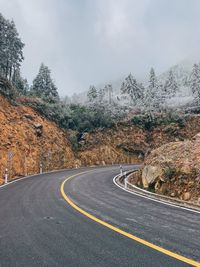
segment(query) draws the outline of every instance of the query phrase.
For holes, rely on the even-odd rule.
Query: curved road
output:
[[[114,166],[93,169],[89,168],[63,171],[35,176],[0,188],[0,266],[103,266],[191,266],[179,260],[171,257],[117,233],[94,221],[80,213],[67,203],[61,194],[60,188],[63,181],[74,174],[79,174],[65,183],[64,189],[65,193],[77,206],[98,218],[114,226],[154,244],[198,262],[200,258],[200,214],[165,205],[132,195],[120,189],[113,184],[112,179],[119,171],[119,166]],[[132,169],[132,166],[126,166],[125,169]],[[200,266],[197,262],[195,266]]]

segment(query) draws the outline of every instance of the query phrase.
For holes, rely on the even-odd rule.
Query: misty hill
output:
[[[158,80],[159,82],[164,84],[166,80],[169,75],[169,72],[172,71],[175,77],[176,81],[180,88],[183,93],[183,94],[187,95],[190,93],[188,89],[189,85],[189,81],[191,74],[192,68],[195,63],[198,63],[198,60],[192,60],[188,59],[180,62],[173,66],[172,66],[164,72],[160,74],[158,72]],[[113,94],[117,96],[121,95],[121,88],[122,84],[125,79],[125,76],[115,80],[105,81],[105,83],[103,83],[96,85],[95,84],[96,88],[104,88],[106,84],[111,84],[113,89]],[[72,103],[76,102],[80,103],[84,103],[87,99],[87,88],[86,90],[80,93],[75,94],[70,98],[69,98]],[[148,84],[148,74],[147,76],[140,80],[138,81],[146,85]],[[134,76],[134,73],[131,74]]]
[[[198,60],[185,60],[171,67],[166,71],[157,77],[160,79],[158,80],[162,82],[166,80],[168,76],[170,71],[172,71],[175,77],[177,82],[180,87],[187,87],[189,83],[189,81],[191,74],[192,68],[195,63],[198,63]]]

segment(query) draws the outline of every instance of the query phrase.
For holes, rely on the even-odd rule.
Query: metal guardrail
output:
[[[162,202],[167,204],[170,205],[181,207],[183,208],[192,210],[198,213],[200,213],[200,205],[195,204],[191,202],[188,202],[170,197],[154,193],[138,187],[132,184],[128,181],[130,175],[139,170],[130,170],[132,171],[121,173],[113,179],[114,183],[116,184],[123,189],[128,192],[136,194],[152,200]]]

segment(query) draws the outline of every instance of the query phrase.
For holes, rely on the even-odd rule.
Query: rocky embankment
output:
[[[176,142],[172,142],[164,145],[152,151],[145,161],[144,166],[142,170],[131,177],[130,181],[134,184],[156,193],[161,194],[180,199],[186,201],[191,201],[197,204],[200,204],[200,134],[197,134],[192,140],[188,140]]]
[[[84,134],[79,141],[80,147],[77,152],[77,158],[81,161],[83,165],[96,165],[122,163],[132,163],[143,162],[144,156],[147,150],[148,146],[145,142],[145,136],[140,128],[132,126],[126,127],[122,126],[116,126],[111,129],[97,130],[90,133]]]
[[[152,150],[170,142],[182,141],[187,139],[191,140],[194,135],[200,132],[200,117],[189,115],[184,120],[184,125],[179,123],[171,123],[163,124],[153,127],[150,131],[141,126],[130,122],[119,123],[114,127],[110,129],[99,129],[90,133],[85,133],[79,137],[79,148],[76,152],[76,156],[83,165],[97,165],[117,163],[142,163],[144,159],[150,152]]]
[[[0,131],[0,181],[2,184],[5,171],[8,167],[9,179],[12,179],[17,176],[22,176],[39,172],[40,164],[43,164],[43,170],[45,171],[67,167],[73,167],[76,163],[73,152],[69,143],[67,134],[60,129],[53,123],[42,117],[31,108],[22,106],[14,106],[4,97],[0,95],[0,120],[1,124]]]

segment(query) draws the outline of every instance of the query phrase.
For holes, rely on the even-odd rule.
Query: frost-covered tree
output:
[[[131,73],[125,79],[125,80],[122,84],[121,88],[121,92],[122,94],[126,94],[130,96],[131,100],[132,103],[137,104],[142,98],[143,100],[144,89],[143,85],[138,83],[135,78],[134,79]]]
[[[78,104],[79,102],[79,95],[75,93],[73,93],[73,95],[71,97],[71,103],[74,104]]]
[[[103,104],[105,96],[105,89],[100,88],[98,91],[98,99],[100,104]]]
[[[71,104],[71,100],[69,96],[65,96],[62,100],[62,102],[65,106]]]
[[[87,93],[87,97],[90,104],[95,102],[97,100],[98,94],[97,90],[95,86],[91,85]]]
[[[194,95],[199,97],[200,99],[200,68],[199,64],[194,64],[192,70],[190,78],[190,86],[191,90]]]
[[[144,101],[145,107],[148,109],[146,110],[152,111],[159,108],[160,102],[160,88],[158,84],[157,78],[155,72],[153,68],[151,68],[150,73],[149,80],[149,84],[145,91]]]
[[[150,69],[149,84],[149,88],[152,94],[153,97],[156,93],[156,91],[158,83],[157,78],[155,72],[153,68]]]
[[[19,69],[17,69],[14,74],[12,78],[12,82],[15,86],[20,95],[26,95],[29,90],[29,85],[27,79],[25,79],[22,77]]]
[[[163,86],[162,82],[158,82],[158,86],[157,84],[158,88],[158,92],[160,95],[160,97],[158,97],[161,104],[165,102],[166,100],[166,94],[164,90],[164,84]]]
[[[106,84],[104,89],[108,96],[108,103],[111,104],[112,104],[113,98],[113,88],[111,84],[107,84],[107,86]]]
[[[175,78],[174,74],[172,70],[170,70],[167,78],[164,85],[164,88],[163,88],[166,95],[166,98],[171,98],[175,96],[178,90],[178,85]]]
[[[13,20],[12,21],[6,20],[0,13],[0,75],[5,78],[12,80],[13,75],[15,75],[15,72],[19,70],[21,63],[24,59],[23,54],[23,49],[24,45],[19,37],[15,24]]]
[[[33,80],[33,84],[31,88],[31,94],[35,95],[35,96],[43,98],[46,101],[50,103],[53,103],[59,100],[57,89],[51,77],[51,72],[49,68],[42,63],[40,67],[39,72],[35,79]]]

